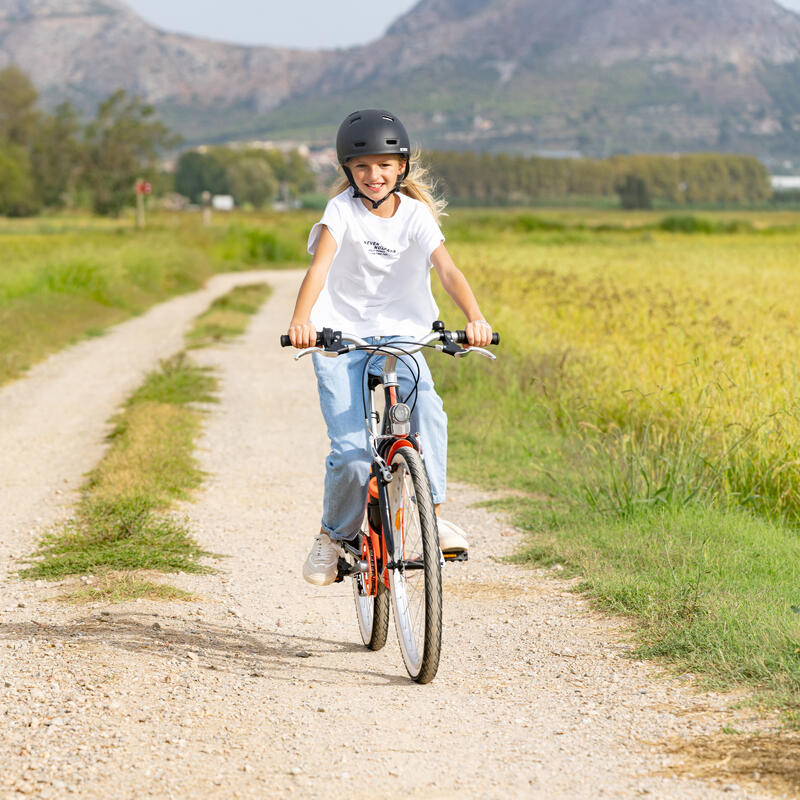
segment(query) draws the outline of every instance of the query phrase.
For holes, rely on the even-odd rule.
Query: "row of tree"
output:
[[[174,177],[174,190],[197,204],[201,201],[203,192],[208,191],[212,194],[231,194],[238,204],[260,207],[279,198],[286,199],[287,195],[295,196],[314,192],[316,188],[316,178],[307,161],[295,150],[286,152],[276,149],[220,147],[208,148],[205,152],[189,151],[183,153],[177,161]]]
[[[440,179],[448,199],[457,202],[484,203],[518,203],[581,196],[601,197],[618,195],[627,207],[646,207],[655,200],[678,204],[712,203],[729,204],[765,202],[772,194],[768,172],[755,157],[715,154],[615,156],[604,160],[532,158],[505,155],[439,151],[428,154],[427,160],[433,174]]]

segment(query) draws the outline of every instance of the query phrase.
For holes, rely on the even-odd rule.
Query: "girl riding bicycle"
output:
[[[430,289],[430,270],[433,266],[445,290],[467,318],[466,331],[469,345],[486,346],[491,342],[492,327],[484,320],[470,286],[447,252],[437,219],[445,203],[435,199],[421,167],[412,159],[408,134],[399,119],[387,111],[371,109],[353,112],[342,122],[337,135],[337,156],[344,175],[321,219],[312,229],[307,243],[312,262],[301,285],[288,334],[296,348],[314,347],[317,330],[324,326],[354,334],[376,345],[418,337],[428,333],[439,312]],[[341,540],[354,538],[363,524],[370,457],[362,404],[365,372],[378,373],[382,355],[361,351],[336,359],[313,356],[322,411],[332,447],[327,459],[321,527],[303,568],[304,579],[318,586],[335,581]],[[422,435],[426,467],[436,508],[445,500],[447,420],[424,358],[417,354],[397,361],[401,394],[417,393],[411,426]],[[468,545],[462,530],[439,519],[440,547],[444,553],[466,552]]]

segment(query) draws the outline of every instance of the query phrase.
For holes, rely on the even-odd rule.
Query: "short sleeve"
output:
[[[314,255],[319,241],[323,226],[327,227],[336,242],[337,247],[341,245],[344,227],[341,210],[333,198],[328,203],[321,219],[312,228],[308,238],[307,249],[310,255]]]
[[[444,242],[445,238],[440,228],[429,209],[422,204],[417,210],[415,224],[415,237],[420,247],[427,257],[429,266],[430,266],[430,255]]]

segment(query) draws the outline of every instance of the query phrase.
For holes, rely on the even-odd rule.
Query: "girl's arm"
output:
[[[327,226],[323,225],[312,261],[299,290],[294,312],[287,332],[294,347],[303,348],[314,346],[316,342],[316,331],[309,321],[311,311],[324,285],[331,264],[337,248],[336,241],[330,233]]]
[[[444,289],[465,315],[468,321],[465,327],[468,343],[475,346],[488,346],[491,342],[492,330],[490,325],[484,320],[475,297],[467,280],[463,274],[456,266],[444,245],[440,244],[433,252],[430,257]]]

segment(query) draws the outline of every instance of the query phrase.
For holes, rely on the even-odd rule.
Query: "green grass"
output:
[[[236,288],[214,301],[206,312],[197,318],[193,327],[187,335],[187,347],[192,348],[204,347],[227,341],[244,333],[252,315],[271,294],[271,288],[265,284],[250,284]]]
[[[687,487],[685,492],[647,494],[631,492],[622,480],[616,485],[626,501],[614,503],[587,492],[593,474],[604,470],[604,460],[586,448],[586,443],[557,425],[540,397],[519,391],[494,392],[497,385],[513,386],[500,369],[492,376],[491,366],[444,363],[435,370],[450,421],[449,464],[451,477],[473,482],[478,474],[484,486],[515,489],[523,493],[492,505],[509,512],[527,536],[515,562],[547,567],[561,563],[567,570],[558,574],[581,577],[577,590],[586,593],[601,609],[629,616],[634,622],[638,657],[657,659],[681,672],[690,671],[715,688],[749,687],[758,702],[782,708],[788,719],[800,718],[800,535],[795,527],[740,507],[704,502]],[[697,477],[688,471],[675,473],[676,483]]]
[[[55,599],[75,604],[98,603],[121,603],[133,600],[178,601],[192,601],[198,598],[191,593],[172,586],[148,579],[139,573],[117,572],[108,572],[86,584],[70,586]]]
[[[224,258],[250,265],[279,262],[302,262],[307,258],[302,237],[296,232],[292,236],[292,231],[286,232],[245,225],[237,225],[229,228],[220,250]]]
[[[263,267],[278,268],[302,266],[305,262],[302,230],[310,221],[302,214],[288,216],[273,213],[215,215],[213,225],[203,228],[199,215],[154,214],[147,230],[138,232],[128,220],[112,222],[67,216],[42,220],[0,221],[0,249],[4,254],[0,267],[0,384],[16,378],[47,355],[83,338],[100,335],[106,328],[137,314],[170,297],[200,288],[214,273]]]
[[[64,527],[45,536],[30,565],[21,571],[21,577],[50,579],[115,570],[157,570],[167,572],[203,572],[209,569],[202,562],[203,557],[212,555],[198,546],[186,526],[166,511],[174,500],[188,497],[191,490],[200,485],[203,476],[193,456],[194,442],[200,428],[202,412],[194,406],[213,401],[217,383],[208,370],[191,364],[183,356],[161,363],[160,368],[149,375],[115,420],[107,454],[89,477],[82,500],[72,520]]]
[[[530,533],[529,546],[516,560],[562,564],[581,577],[580,589],[590,595],[604,610],[634,616],[640,625],[638,656],[659,658],[689,671],[702,673],[709,683],[726,688],[745,683],[769,689],[781,702],[796,703],[800,676],[800,540],[794,532],[742,511],[726,511],[698,506],[642,512],[631,518],[604,518],[577,510],[553,514],[552,509],[532,506],[518,510],[518,519]]]
[[[162,514],[145,497],[119,497],[113,502],[84,503],[78,511],[74,520],[63,529],[46,536],[34,556],[39,557],[39,561],[20,572],[22,578],[55,580],[66,576],[100,573],[110,570],[156,570],[164,572],[206,572],[210,569],[201,563],[202,557],[212,555],[196,545],[187,528],[181,523]]]

